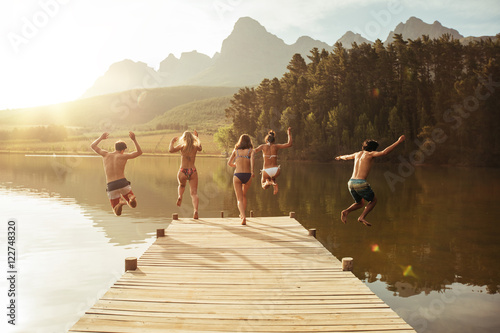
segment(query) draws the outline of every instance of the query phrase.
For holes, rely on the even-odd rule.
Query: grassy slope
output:
[[[218,97],[184,104],[171,109],[167,111],[163,114],[156,117],[152,120],[144,125],[144,128],[149,128],[153,129],[160,128],[157,126],[172,126],[176,124],[180,124],[186,128],[201,130],[208,132],[213,133],[220,127],[230,124],[230,122],[225,116],[225,109],[229,107],[232,96],[227,96],[223,97]]]
[[[56,142],[42,142],[38,140],[9,140],[1,142],[0,152],[49,153],[70,153],[75,154],[92,153],[89,147],[90,143],[104,131],[111,132],[112,137],[103,144],[103,148],[113,150],[113,143],[120,138],[128,141],[128,129],[135,131],[144,152],[148,153],[163,154],[168,153],[168,145],[172,137],[181,135],[183,130],[156,130],[157,125],[165,125],[180,124],[182,128],[197,129],[203,144],[205,154],[217,155],[221,152],[213,140],[213,134],[218,127],[228,124],[224,111],[229,105],[234,88],[190,87],[174,87],[149,90],[139,98],[141,109],[127,109],[127,104],[119,98],[128,98],[136,93],[130,92],[101,96],[57,105],[17,110],[8,110],[0,111],[0,121],[5,130],[17,126],[57,124],[84,127],[80,134],[71,136],[64,141]],[[120,119],[120,112],[112,112],[110,116],[100,112],[108,105],[120,101],[116,106],[121,111],[124,119]],[[117,122],[111,120],[112,115],[114,118]]]
[[[173,108],[190,102],[225,96],[230,96],[236,92],[238,88],[218,87],[204,87],[187,86],[183,87],[172,87],[151,89],[147,90],[141,89],[100,96],[54,105],[22,109],[0,111],[0,123],[5,126],[47,125],[51,124],[84,127],[90,130],[100,130],[111,124],[117,128],[131,127],[145,123]]]

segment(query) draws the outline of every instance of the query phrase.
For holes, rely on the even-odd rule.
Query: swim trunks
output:
[[[108,198],[111,200],[115,199],[120,198],[121,195],[125,196],[131,192],[132,190],[130,184],[131,184],[126,178],[122,178],[108,183],[107,186],[106,190],[108,195]]]
[[[375,195],[369,184],[366,180],[362,179],[350,179],[348,183],[348,188],[352,196],[356,203],[360,203],[363,198],[369,202],[373,201]]]

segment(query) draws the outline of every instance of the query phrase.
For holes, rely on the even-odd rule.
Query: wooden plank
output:
[[[241,226],[238,219],[190,219],[173,221],[166,230],[165,237],[158,238],[138,261],[138,270],[126,272],[72,328],[69,332],[236,332],[414,332],[412,328],[350,272],[342,271],[340,262],[333,256],[295,220],[288,217],[250,218],[247,226]]]

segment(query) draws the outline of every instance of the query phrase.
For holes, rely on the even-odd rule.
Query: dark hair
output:
[[[265,142],[267,142],[271,143],[275,142],[275,132],[272,130],[270,130],[265,138]]]
[[[126,143],[120,140],[115,143],[115,150],[117,151],[121,151],[127,149],[127,147]]]
[[[378,147],[379,146],[378,142],[373,140],[368,139],[364,141],[362,146],[362,150],[369,151],[367,152],[375,151]]]
[[[246,149],[253,148],[252,142],[250,136],[247,134],[242,134],[239,139],[235,146],[235,149]]]

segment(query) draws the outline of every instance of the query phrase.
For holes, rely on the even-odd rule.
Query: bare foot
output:
[[[182,202],[182,197],[179,196],[176,203],[177,206],[180,207]]]
[[[129,207],[134,208],[137,206],[137,203],[135,195],[129,195],[128,198],[129,199],[127,203]]]
[[[122,207],[127,203],[125,202],[127,201],[120,199],[119,203],[114,207],[113,208],[114,213],[116,216],[120,216],[122,212]]]
[[[368,221],[364,220],[366,219],[358,218],[358,221],[362,223],[366,226],[371,226],[371,225]]]
[[[246,225],[246,217],[243,217],[242,220],[241,224],[244,225]]]
[[[347,210],[343,210],[341,213],[341,220],[345,225],[347,221],[347,217],[348,213]]]
[[[279,184],[275,183],[273,185],[273,193],[275,196],[278,192],[278,185]]]
[[[196,210],[193,215],[193,219],[198,219],[199,218],[198,213]]]

